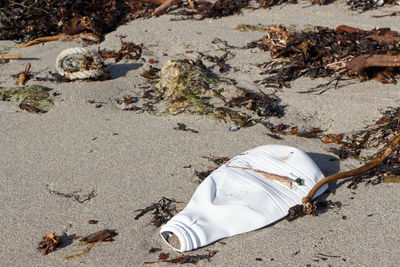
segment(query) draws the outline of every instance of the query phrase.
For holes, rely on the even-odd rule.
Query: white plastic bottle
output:
[[[188,205],[161,228],[160,233],[169,246],[180,252],[192,250],[209,244],[223,238],[251,231],[268,225],[288,215],[289,208],[302,203],[302,199],[318,181],[324,178],[322,172],[310,157],[302,151],[293,147],[278,145],[264,145],[250,150],[235,157],[209,175],[198,187]],[[327,190],[327,184],[316,193],[315,197]]]

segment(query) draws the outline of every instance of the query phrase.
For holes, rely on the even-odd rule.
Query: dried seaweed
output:
[[[226,104],[229,108],[238,107],[246,107],[250,110],[254,112],[260,117],[265,117],[274,116],[279,118],[284,115],[283,110],[279,106],[280,99],[276,95],[272,94],[266,94],[262,92],[258,93],[249,91],[242,90],[240,95],[233,98],[229,100]]]
[[[99,231],[84,237],[80,239],[80,244],[78,245],[87,245],[87,247],[78,253],[70,256],[65,257],[64,260],[70,260],[76,258],[77,258],[90,252],[91,249],[97,244],[101,242],[112,242],[115,240],[112,238],[119,234],[114,230],[104,229],[106,230]]]
[[[212,156],[203,156],[203,158],[204,158],[211,162],[215,166],[211,166],[202,164],[203,165],[208,169],[204,171],[200,171],[196,170],[194,171],[195,175],[198,179],[199,184],[200,183],[206,178],[216,169],[222,165],[228,162],[231,159],[228,157],[223,157],[225,156],[219,157],[214,156],[210,155]]]
[[[259,123],[264,123],[266,118],[273,116],[280,117],[284,115],[283,107],[279,105],[280,100],[275,94],[266,94],[262,92],[254,92],[235,86],[235,81],[221,79],[206,68],[201,59],[203,57],[211,61],[226,60],[225,56],[219,57],[212,57],[202,54],[196,61],[192,60],[172,60],[163,66],[159,76],[160,78],[158,83],[150,83],[152,89],[143,94],[142,99],[148,98],[148,101],[144,101],[141,108],[139,105],[128,107],[123,105],[123,110],[129,110],[146,111],[143,107],[145,103],[149,103],[153,111],[163,114],[169,114],[176,115],[183,112],[195,114],[206,115],[232,122],[236,125],[242,127],[249,127]],[[158,69],[152,68],[150,70],[143,73],[142,76],[150,80],[158,79]],[[122,100],[118,102],[122,104]]]
[[[178,126],[173,128],[176,130],[184,131],[188,131],[194,133],[199,133],[198,131],[190,128],[186,128],[188,127],[184,124],[182,123],[177,123]]]
[[[274,25],[267,30],[267,34],[258,44],[259,48],[270,52],[273,61],[262,64],[262,74],[268,76],[258,82],[268,87],[280,88],[285,87],[290,87],[290,82],[302,76],[313,78],[336,76],[328,85],[345,75],[349,77],[358,77],[363,80],[370,79],[375,79],[384,83],[395,83],[400,71],[398,66],[389,62],[385,66],[385,62],[365,68],[360,68],[367,58],[375,62],[379,59],[372,59],[371,56],[391,56],[390,60],[398,60],[396,56],[400,56],[400,45],[398,41],[400,34],[387,28],[377,29],[367,31],[346,26],[338,26],[336,30],[323,27],[317,27],[312,31],[305,31],[289,33],[285,27]],[[357,58],[363,56],[366,58]]]
[[[370,156],[366,158],[360,158],[360,154],[363,149],[375,149],[379,151],[384,146],[397,134],[400,133],[400,107],[398,108],[390,108],[382,113],[382,117],[377,120],[375,124],[367,126],[365,129],[348,134],[332,134],[321,139],[322,142],[327,143],[331,143],[339,145],[339,148],[332,147],[328,150],[334,153],[342,159],[351,158],[359,159],[363,161],[367,161],[375,156],[376,154]],[[391,175],[400,175],[400,148],[397,148],[385,161],[374,169],[360,176],[355,176],[354,181],[360,181],[367,177],[381,177]],[[354,187],[355,183],[350,186]]]
[[[154,203],[145,208],[141,209],[135,210],[135,212],[140,212],[133,218],[136,220],[143,216],[147,213],[151,211],[152,211],[153,217],[151,220],[151,224],[152,224],[157,227],[159,227],[163,224],[170,220],[177,212],[176,205],[176,203],[183,203],[175,200],[176,199],[171,199],[164,197],[157,202],[158,203]]]
[[[115,240],[112,238],[119,234],[114,230],[104,229],[106,230],[99,231],[84,237],[80,239],[80,242],[92,243],[101,242],[99,241],[106,242],[111,242]]]
[[[100,54],[102,58],[114,58],[116,63],[123,59],[134,60],[139,60],[142,54],[142,47],[141,45],[137,45],[132,42],[124,42],[121,37],[121,48],[117,51],[112,51],[104,49],[105,50],[99,50],[99,54]]]
[[[38,85],[29,85],[31,86],[7,87],[0,87],[0,101],[10,101],[19,103],[19,108],[27,111],[33,113],[46,113],[50,105],[54,103],[54,98],[48,92],[52,89]]]
[[[37,247],[37,249],[41,250],[42,254],[45,255],[46,255],[56,250],[56,248],[62,244],[62,241],[60,237],[55,233],[51,233],[53,234],[46,234],[43,238],[39,243]]]
[[[319,138],[322,134],[325,131],[317,127],[313,127],[309,129],[305,129],[300,131],[298,126],[294,126],[290,127],[291,126],[281,123],[275,126],[271,124],[263,124],[272,132],[267,135],[275,139],[282,139],[280,135],[289,136],[294,136],[306,138]]]
[[[79,0],[75,1],[71,0],[55,0],[51,1],[39,0],[19,0],[13,1],[9,0],[1,1],[0,8],[0,24],[4,25],[0,29],[0,40],[19,40],[26,41],[40,37],[56,35],[61,33],[74,34],[85,32],[93,33],[100,36],[113,30],[119,25],[131,19],[130,13],[135,12],[123,1],[113,0],[109,1],[101,0],[95,0],[91,1],[85,0]]]
[[[87,194],[78,194],[83,190],[78,190],[71,193],[64,193],[53,190],[50,189],[48,185],[46,185],[46,187],[50,194],[63,197],[72,199],[80,203],[85,203],[83,202],[89,201],[93,198],[97,196],[97,195],[94,190]]]
[[[353,10],[357,10],[363,12],[377,8],[384,5],[395,5],[397,4],[395,0],[386,0],[383,2],[379,4],[377,3],[380,1],[372,0],[350,0],[346,2],[349,7],[350,5],[350,9]]]
[[[336,214],[338,211],[342,207],[342,203],[339,201],[333,202],[335,201],[327,200],[319,200],[315,202],[315,204],[316,210],[314,215],[318,215],[318,214],[326,211],[327,210],[335,210]],[[306,214],[303,209],[303,205],[299,204],[301,205],[297,205],[290,208],[289,211],[288,215],[284,218],[289,221],[292,221],[298,218],[300,218],[306,215]]]
[[[160,253],[159,258],[160,261],[144,262],[144,264],[151,264],[163,262],[169,263],[180,264],[185,264],[189,263],[192,264],[196,264],[200,261],[202,260],[206,260],[210,262],[212,257],[214,257],[218,251],[213,250],[215,251],[210,251],[206,254],[186,255],[180,256],[172,259],[168,259],[169,255],[169,254],[162,252]]]

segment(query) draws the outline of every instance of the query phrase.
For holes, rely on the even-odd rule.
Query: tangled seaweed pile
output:
[[[124,110],[146,112],[157,114],[169,114],[176,115],[182,113],[188,113],[205,115],[209,115],[222,120],[231,122],[235,125],[241,127],[249,127],[259,123],[264,123],[266,118],[273,116],[280,117],[284,115],[283,108],[280,104],[280,99],[274,94],[266,94],[262,92],[252,92],[235,86],[232,81],[221,80],[207,69],[199,58],[197,61],[187,60],[171,60],[163,67],[159,74],[157,69],[152,69],[142,74],[142,76],[150,80],[153,88],[144,92],[142,97],[138,98],[134,101],[116,100],[118,105]],[[154,83],[157,78],[161,78],[158,82]]]
[[[362,130],[351,134],[329,134],[320,140],[324,143],[331,143],[339,145],[341,146],[338,148],[330,148],[330,151],[338,155],[341,159],[345,159],[351,157],[367,161],[371,158],[364,159],[359,156],[362,149],[381,149],[388,144],[393,137],[400,133],[400,107],[396,108],[391,108],[384,112],[382,117],[373,125],[369,126]],[[381,178],[391,176],[400,176],[400,148],[397,148],[384,162],[374,169],[363,175],[369,177],[377,176]]]
[[[12,1],[6,0],[0,2],[0,40],[14,40],[27,41],[39,37],[55,35],[62,33],[71,35],[83,32],[89,32],[101,36],[113,30],[119,25],[126,21],[126,15],[131,9],[121,1],[116,1],[92,0],[94,1],[80,0],[75,1],[69,0],[55,0],[51,1],[37,0],[20,0]]]
[[[248,46],[255,45],[262,49],[270,52],[272,59],[282,59],[265,63],[262,67],[266,70],[262,72],[268,77],[258,82],[269,87],[290,87],[289,82],[303,76],[314,78],[338,75],[334,80],[338,80],[343,76],[357,76],[363,79],[376,79],[383,83],[396,83],[396,79],[400,71],[400,33],[385,28],[368,31],[342,25],[337,27],[336,30],[323,27],[316,27],[314,31],[289,33],[284,27],[274,25],[266,30],[267,34],[260,42]]]
[[[105,34],[114,30],[119,26],[131,20],[141,17],[157,16],[163,13],[180,8],[175,14],[197,19],[212,18],[218,18],[240,13],[245,8],[255,9],[260,8],[266,8],[287,3],[296,4],[298,0],[218,0],[214,3],[204,0],[113,0],[109,1],[103,0],[55,0],[51,1],[41,0],[6,0],[0,2],[0,40],[16,40],[25,42],[37,38],[62,34],[71,35],[82,33],[90,33],[102,38]],[[374,0],[350,0],[347,4],[354,10],[360,10],[365,11],[377,7]],[[327,0],[312,0],[312,4],[325,5]],[[395,4],[395,0],[385,0],[386,4]]]

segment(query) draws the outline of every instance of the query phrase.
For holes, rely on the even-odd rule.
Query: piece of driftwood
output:
[[[0,55],[0,60],[13,59],[17,59],[22,57],[22,54],[14,54],[12,55]]]
[[[356,57],[355,57],[350,60],[347,65],[347,68],[353,73],[361,75],[365,69],[369,67],[400,67],[400,56],[380,55],[361,55]]]

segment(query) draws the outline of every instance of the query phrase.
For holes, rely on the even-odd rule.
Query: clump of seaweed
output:
[[[170,60],[161,70],[159,75],[159,70],[153,67],[149,70],[142,73],[142,77],[144,77],[151,81],[150,85],[151,89],[145,91],[137,103],[132,103],[128,104],[122,100],[117,100],[117,103],[122,106],[122,110],[131,110],[141,112],[146,111],[156,114],[169,114],[176,115],[184,112],[194,114],[209,115],[241,127],[247,127],[252,126],[258,123],[264,123],[266,118],[273,116],[280,117],[284,115],[283,108],[279,105],[280,99],[274,94],[268,94],[261,92],[254,92],[235,86],[233,82],[221,79],[216,75],[207,69],[200,59],[195,60]]]
[[[206,260],[210,262],[212,257],[216,255],[218,251],[213,250],[215,251],[208,251],[208,253],[204,254],[188,255],[184,255],[170,259],[167,258],[169,258],[169,254],[162,252],[159,255],[159,261],[149,261],[143,263],[145,264],[151,264],[163,262],[177,264],[187,264],[185,263],[196,264],[202,260]]]
[[[349,158],[355,158],[365,162],[375,157],[384,146],[388,144],[393,137],[400,133],[400,108],[393,108],[393,107],[383,112],[382,117],[375,122],[375,124],[367,126],[365,129],[355,132],[347,134],[330,134],[321,139],[322,143],[339,145],[339,148],[332,147],[327,150],[334,153],[342,159]],[[366,177],[378,177],[379,179],[383,177],[396,176],[400,176],[400,148],[396,148],[390,156],[383,161],[380,165],[364,174],[354,177],[355,181],[360,181]],[[364,149],[376,149],[378,152],[368,157],[360,157],[360,152]]]
[[[400,37],[400,33],[392,31],[388,28],[376,29],[369,31],[342,25],[334,29],[323,27],[315,27],[314,31],[305,31],[289,33],[284,26],[274,25],[267,29],[267,35],[258,43],[258,47],[263,50],[269,51],[273,60],[262,65],[263,70],[262,74],[268,76],[258,82],[268,87],[290,87],[290,82],[304,76],[312,78],[335,76],[326,86],[334,82],[338,83],[343,76],[361,78],[362,80],[375,79],[384,83],[395,83],[400,71],[400,45],[398,41]]]
[[[50,89],[39,85],[29,85],[31,86],[9,87],[0,87],[0,100],[5,101],[10,101],[20,103],[20,107],[32,107],[36,110],[40,110],[36,113],[43,113],[47,111],[50,105],[54,104],[54,99],[52,95],[49,94]]]
[[[151,211],[152,211],[153,217],[150,223],[154,225],[154,226],[159,227],[163,224],[170,220],[177,212],[176,205],[176,203],[183,203],[175,200],[176,199],[171,199],[164,197],[163,197],[157,202],[152,204],[145,208],[136,210],[135,212],[140,212],[133,218],[136,220],[143,216],[147,213]]]
[[[106,229],[101,231],[93,233],[80,239],[79,241],[80,241],[79,245],[87,245],[87,247],[76,254],[68,256],[64,258],[64,261],[69,260],[80,257],[90,252],[93,247],[97,244],[103,242],[112,242],[114,241],[114,237],[118,235],[118,233],[114,230],[113,230]]]

